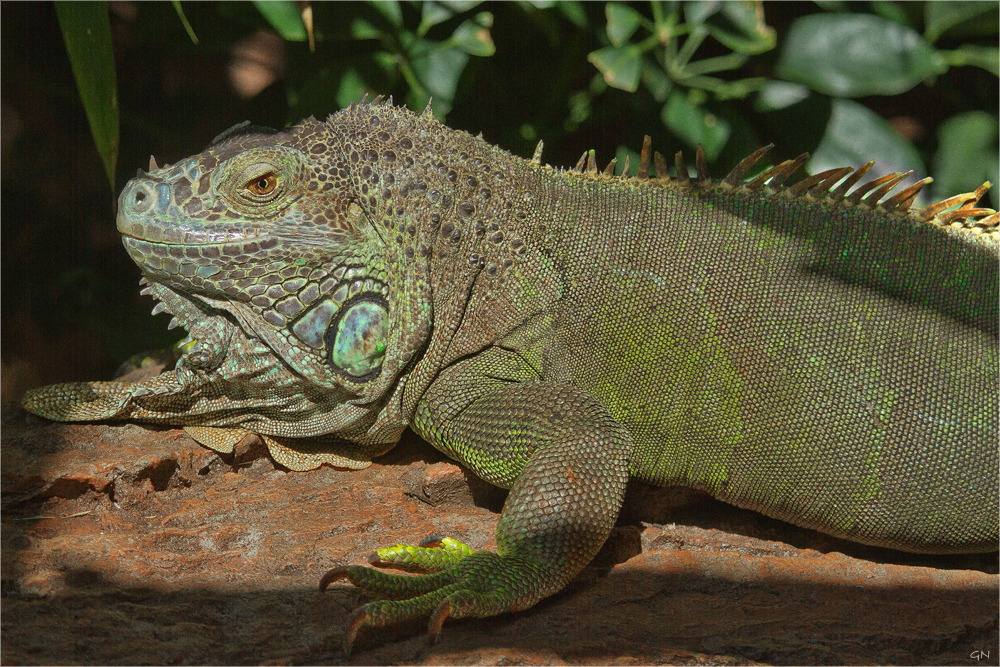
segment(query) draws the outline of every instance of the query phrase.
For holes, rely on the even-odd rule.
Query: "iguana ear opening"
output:
[[[358,382],[374,379],[380,372],[385,355],[389,335],[389,315],[387,301],[380,294],[362,294],[352,303],[345,305],[331,322],[325,337],[328,363],[332,369],[348,376],[351,380]]]

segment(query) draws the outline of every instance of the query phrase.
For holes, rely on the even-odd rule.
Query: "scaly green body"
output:
[[[649,188],[609,179],[555,178],[524,166],[516,179],[537,196],[536,225],[545,225],[546,233],[524,231],[527,246],[549,249],[549,261],[529,275],[512,274],[503,310],[531,304],[516,327],[497,336],[500,347],[518,352],[542,379],[581,387],[597,398],[634,438],[629,472],[650,483],[694,485],[735,504],[852,540],[904,549],[947,552],[995,548],[997,513],[995,468],[997,421],[997,260],[989,250],[946,237],[931,226],[852,208],[727,192],[698,193],[679,187]],[[521,328],[532,310],[546,315],[537,325]],[[482,291],[483,309],[491,311],[489,289]]]
[[[789,161],[745,183],[743,174],[763,153],[755,153],[721,183],[710,181],[700,155],[696,182],[677,158],[679,179],[670,180],[659,154],[651,180],[648,140],[636,179],[597,174],[592,154],[569,173],[518,158],[433,120],[385,105],[362,105],[320,122],[311,119],[283,132],[235,127],[200,155],[133,180],[121,196],[118,227],[151,292],[197,342],[174,370],[142,384],[94,383],[50,386],[26,395],[26,409],[59,420],[128,419],[183,425],[197,440],[225,452],[249,432],[263,436],[276,460],[296,470],[322,463],[359,468],[393,445],[406,425],[492,483],[512,489],[498,528],[498,553],[471,553],[448,540],[438,548],[398,547],[379,551],[382,560],[441,569],[437,574],[405,579],[357,566],[330,571],[322,586],[341,576],[395,601],[369,603],[355,614],[344,642],[348,651],[357,628],[428,614],[434,635],[447,616],[480,616],[525,608],[560,588],[592,558],[613,526],[629,474],[652,483],[696,486],[732,503],[855,541],[929,553],[988,551],[997,548],[998,318],[997,214],[973,207],[985,188],[914,213],[907,210],[924,181],[886,199],[903,177],[895,174],[847,193],[864,171],[834,170],[787,187],[781,184],[803,160]]]

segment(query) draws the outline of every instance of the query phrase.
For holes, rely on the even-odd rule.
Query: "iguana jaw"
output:
[[[99,407],[104,413],[81,412],[80,419],[136,419],[140,421],[244,429],[250,432],[274,436],[307,437],[341,433],[357,435],[365,433],[380,410],[360,409],[352,403],[359,394],[344,386],[332,388],[319,385],[302,376],[248,327],[243,313],[236,314],[209,299],[182,293],[164,284],[144,279],[143,293],[159,301],[154,311],[172,314],[171,327],[182,325],[189,333],[186,348],[174,370],[136,384],[108,383]]]

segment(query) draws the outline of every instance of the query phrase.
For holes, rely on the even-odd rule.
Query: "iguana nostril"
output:
[[[132,214],[138,214],[146,211],[155,203],[155,198],[149,188],[144,183],[132,183],[122,194],[120,200],[123,209],[128,211]]]

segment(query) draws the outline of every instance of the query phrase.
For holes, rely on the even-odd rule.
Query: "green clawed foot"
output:
[[[435,643],[447,618],[484,617],[528,608],[553,591],[553,582],[541,569],[526,558],[500,555],[490,552],[474,552],[463,544],[449,538],[432,538],[419,547],[399,545],[378,550],[372,560],[377,564],[436,570],[432,573],[414,576],[393,574],[362,566],[345,566],[332,569],[321,580],[319,590],[323,591],[334,581],[346,579],[367,593],[383,599],[365,605],[354,611],[349,618],[343,641],[343,654],[348,658],[358,631],[363,627],[380,627],[402,623],[426,622],[431,643]],[[428,544],[441,545],[437,547],[422,546]]]

